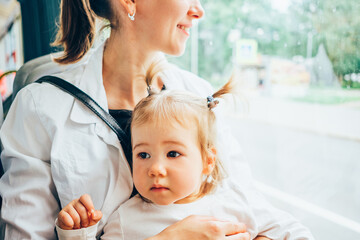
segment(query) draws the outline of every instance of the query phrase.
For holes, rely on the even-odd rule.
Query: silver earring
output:
[[[135,20],[135,13],[137,12],[134,11],[133,15],[130,15],[130,13],[128,13],[128,16],[132,22],[133,21]]]

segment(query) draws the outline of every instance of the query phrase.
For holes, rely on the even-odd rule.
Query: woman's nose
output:
[[[149,169],[148,174],[150,177],[156,177],[160,176],[162,177],[166,176],[167,170],[166,172],[166,167],[159,161],[157,161],[155,162],[151,165]]]
[[[188,15],[192,17],[193,18],[198,19],[202,18],[204,14],[204,10],[199,0],[190,0],[192,1],[189,11],[188,10]]]

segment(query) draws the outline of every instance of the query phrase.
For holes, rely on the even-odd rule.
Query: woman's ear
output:
[[[124,8],[128,14],[133,15],[136,11],[136,5],[135,0],[118,0],[120,3]]]
[[[212,172],[215,166],[217,154],[216,148],[213,146],[207,150],[207,155],[205,161],[204,160],[203,174],[208,175],[210,175]]]

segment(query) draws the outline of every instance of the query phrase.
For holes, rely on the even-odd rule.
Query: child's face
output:
[[[201,183],[203,172],[203,163],[197,133],[196,127],[184,127],[177,123],[169,124],[164,123],[159,126],[152,123],[132,127],[133,159],[133,177],[135,186],[142,196],[159,205],[166,205],[174,203],[186,203],[193,200],[191,196],[198,193]]]

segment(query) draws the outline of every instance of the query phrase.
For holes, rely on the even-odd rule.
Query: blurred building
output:
[[[14,78],[14,74],[10,74],[2,77],[2,75],[10,71],[17,70],[23,63],[23,52],[21,24],[20,7],[19,3],[15,0],[0,0],[0,92],[3,100],[10,95],[12,90],[12,83]]]
[[[1,77],[5,73],[19,69],[22,64],[30,60],[57,50],[50,45],[55,38],[57,27],[56,23],[59,13],[60,0],[0,0],[0,84],[0,90],[3,100],[11,94],[12,88],[12,82],[14,78],[14,74],[10,74],[5,77]]]

